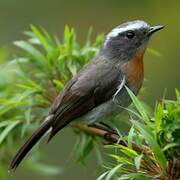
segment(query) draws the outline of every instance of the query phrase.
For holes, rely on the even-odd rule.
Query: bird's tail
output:
[[[42,124],[32,135],[20,149],[14,157],[12,161],[11,162],[9,169],[10,170],[15,170],[19,165],[23,159],[26,155],[38,141],[50,128],[52,123],[53,115],[49,115]]]

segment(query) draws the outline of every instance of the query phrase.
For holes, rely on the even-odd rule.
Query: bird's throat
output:
[[[136,89],[136,92],[133,93],[138,93],[138,92],[142,85],[144,77],[144,69],[143,58],[145,50],[142,50],[142,49],[138,51],[132,59],[127,62],[128,63],[123,64],[123,70],[125,74],[127,82],[127,83],[132,89]]]

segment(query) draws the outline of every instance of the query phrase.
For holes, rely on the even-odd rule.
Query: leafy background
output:
[[[28,29],[30,24],[36,24],[42,26],[46,29],[59,37],[63,32],[65,23],[74,27],[78,35],[78,40],[82,43],[85,41],[88,30],[90,26],[94,26],[93,37],[95,37],[96,33],[107,32],[113,27],[124,21],[135,19],[142,19],[147,21],[152,24],[158,24],[160,23],[166,25],[166,29],[154,37],[149,46],[157,50],[161,55],[158,57],[151,54],[153,53],[146,53],[145,62],[145,73],[146,77],[145,86],[147,89],[141,98],[145,101],[152,105],[154,105],[155,100],[161,98],[165,88],[167,88],[167,97],[172,98],[174,97],[174,88],[180,88],[178,71],[180,64],[179,45],[180,39],[175,32],[180,30],[178,18],[180,14],[179,9],[180,2],[176,1],[166,2],[152,0],[142,1],[109,1],[105,0],[99,1],[84,1],[80,0],[74,1],[65,1],[53,0],[53,2],[48,0],[30,1],[15,0],[11,1],[7,0],[0,0],[0,42],[2,51],[0,60],[2,61],[6,58],[16,58],[8,56],[7,50],[16,51],[12,45],[12,41],[22,39],[22,32]],[[91,156],[85,168],[83,168],[75,163],[69,158],[75,139],[74,135],[70,129],[65,129],[47,147],[45,143],[40,144],[42,149],[43,147],[45,153],[51,154],[47,160],[48,162],[66,167],[65,172],[62,176],[63,179],[72,179],[73,177],[85,179],[93,179],[96,175],[97,170],[93,155]],[[32,172],[25,172],[21,169],[10,179],[25,179],[32,179]],[[37,179],[41,176],[34,174],[33,179]],[[4,78],[1,75],[1,80]]]

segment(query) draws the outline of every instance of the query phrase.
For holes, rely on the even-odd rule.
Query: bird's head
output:
[[[120,58],[123,60],[129,60],[134,54],[138,52],[138,50],[145,50],[145,49],[150,38],[153,33],[163,29],[164,26],[151,26],[145,22],[140,20],[135,20],[137,21],[132,21],[124,23],[120,25],[115,28],[109,33],[108,33],[106,37],[102,48],[104,53],[107,53],[110,57],[115,58]]]

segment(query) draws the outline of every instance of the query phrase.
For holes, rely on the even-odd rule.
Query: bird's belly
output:
[[[107,118],[107,116],[109,116],[113,114],[119,109],[120,112],[122,110],[120,110],[121,108],[120,107],[118,108],[117,104],[116,104],[112,99],[100,105],[93,109],[92,110],[81,117],[81,121],[82,121],[89,124],[93,123],[102,119],[103,118]]]
[[[97,121],[103,121],[107,119],[120,113],[123,109],[123,107],[127,107],[130,103],[131,102],[130,98],[127,93],[127,92],[124,87],[117,95],[108,101],[100,105],[93,109],[89,112],[84,115],[80,118],[80,121],[89,124],[91,124]]]

